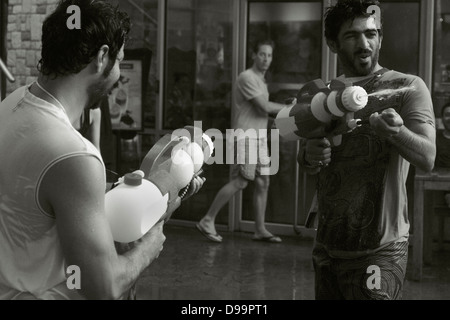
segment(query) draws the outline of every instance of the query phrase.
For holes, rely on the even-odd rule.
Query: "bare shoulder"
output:
[[[48,169],[42,179],[38,194],[41,207],[48,213],[54,216],[61,212],[71,212],[74,207],[79,208],[84,204],[93,203],[97,205],[103,203],[104,193],[106,186],[104,167],[99,159],[89,154],[81,154],[68,157],[57,162]]]

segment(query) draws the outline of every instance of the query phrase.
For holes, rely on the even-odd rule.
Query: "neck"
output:
[[[258,69],[256,65],[252,65],[254,66],[252,68],[254,72],[262,78],[264,78],[266,71],[267,70],[260,70],[259,67]]]
[[[359,76],[353,75],[352,77],[352,73],[349,73],[346,69],[344,72],[344,77],[347,79],[357,80],[372,76],[376,72],[382,69],[383,69],[383,67],[377,63],[373,71],[368,75],[363,76]],[[355,82],[354,80],[353,82]]]
[[[71,123],[73,123],[80,118],[84,108],[88,102],[88,96],[86,88],[81,85],[82,81],[76,75],[72,76],[59,77],[51,80],[49,77],[43,77],[42,75],[37,79],[40,85],[62,104],[68,116]],[[56,104],[53,98],[38,88],[32,88],[32,93],[37,95],[38,97],[51,103]]]

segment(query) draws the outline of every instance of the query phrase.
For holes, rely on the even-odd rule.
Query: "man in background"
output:
[[[237,192],[245,189],[249,182],[254,182],[253,206],[255,221],[255,230],[252,240],[263,241],[271,243],[277,243],[282,242],[281,238],[268,231],[265,226],[265,215],[270,178],[268,175],[261,174],[261,170],[266,164],[261,160],[260,155],[268,155],[267,137],[258,136],[255,140],[244,135],[237,136],[237,154],[245,155],[245,163],[241,164],[236,161],[232,168],[232,179],[219,190],[206,214],[197,225],[198,230],[206,237],[213,242],[222,242],[222,238],[215,229],[215,220],[220,210]],[[232,123],[233,129],[242,129],[244,133],[249,130],[258,133],[268,129],[268,114],[278,114],[285,105],[269,101],[269,95],[265,75],[271,64],[273,55],[274,43],[270,40],[256,42],[252,52],[253,63],[252,67],[241,73],[236,82],[236,96],[233,106],[233,119]],[[250,154],[257,155],[256,163],[250,161]]]

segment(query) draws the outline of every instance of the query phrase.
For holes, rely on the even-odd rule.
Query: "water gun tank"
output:
[[[110,225],[114,240],[118,242],[128,243],[136,240],[143,236],[156,223],[162,220],[167,221],[176,207],[177,200],[184,197],[194,176],[199,175],[203,165],[212,155],[214,147],[210,137],[203,133],[200,129],[192,127],[184,127],[185,130],[175,131],[171,134],[167,134],[157,141],[147,154],[141,164],[140,169],[142,176],[134,173],[127,173],[112,190],[108,191],[105,197],[105,210]]]

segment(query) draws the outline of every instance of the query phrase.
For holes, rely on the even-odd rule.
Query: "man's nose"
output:
[[[368,41],[367,37],[363,34],[362,33],[358,39],[358,47],[364,49],[369,49],[370,47],[369,41]]]

